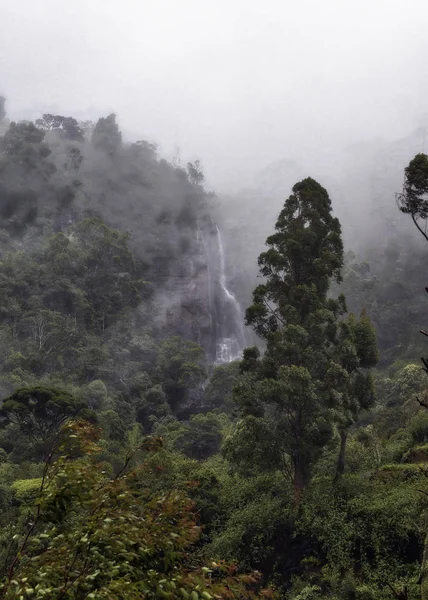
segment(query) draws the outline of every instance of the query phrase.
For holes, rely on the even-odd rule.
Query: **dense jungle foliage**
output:
[[[253,298],[244,318],[259,342],[244,350],[241,360],[212,366],[195,339],[183,339],[158,322],[157,306],[171,262],[191,257],[192,243],[202,219],[209,218],[215,198],[203,189],[204,177],[198,161],[183,168],[159,158],[154,144],[124,142],[113,114],[94,123],[49,114],[34,122],[9,122],[0,110],[0,396],[0,598],[57,600],[167,598],[199,599],[272,597],[290,600],[350,600],[428,600],[428,385],[426,336],[419,333],[427,314],[424,273],[426,248],[411,239],[384,239],[365,252],[343,248],[340,222],[334,217],[328,191],[309,177],[297,183],[286,200],[259,259],[261,283],[254,282]],[[396,218],[413,220],[415,237],[427,238],[428,156],[418,155],[408,166]]]

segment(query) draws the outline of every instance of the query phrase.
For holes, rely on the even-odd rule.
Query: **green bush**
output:
[[[11,486],[16,500],[19,504],[29,504],[33,503],[39,492],[41,487],[42,479],[40,478],[31,479],[19,480],[15,481]]]

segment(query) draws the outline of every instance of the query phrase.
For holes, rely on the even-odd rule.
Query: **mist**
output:
[[[116,111],[124,134],[130,138],[158,141],[163,155],[202,159],[208,183],[218,191],[235,191],[252,184],[254,176],[269,163],[283,158],[298,160],[308,172],[328,163],[349,144],[377,140],[392,141],[423,123],[428,83],[424,62],[427,52],[426,28],[428,8],[423,0],[327,1],[304,0],[299,2],[275,0],[260,2],[253,0],[216,1],[134,0],[99,0],[67,2],[63,0],[18,0],[14,3],[0,0],[0,91],[8,97],[11,119],[34,118],[42,113],[74,114],[77,118],[93,118]]]
[[[46,137],[57,172],[50,184],[56,192],[32,178],[30,188],[38,194],[39,217],[44,214],[43,201],[55,206],[55,227],[63,227],[82,218],[82,211],[92,210],[110,225],[132,232],[132,248],[147,266],[149,278],[156,282],[154,323],[200,343],[212,358],[218,355],[219,340],[240,339],[245,307],[249,305],[258,274],[257,258],[294,183],[310,175],[326,187],[341,223],[345,248],[365,260],[374,250],[381,254],[393,238],[410,247],[411,223],[398,215],[394,194],[401,188],[404,167],[417,152],[424,152],[428,114],[425,105],[428,83],[423,64],[428,48],[425,32],[428,9],[423,1],[413,0],[411,10],[403,0],[369,2],[318,1],[185,1],[179,4],[171,0],[72,2],[44,0],[43,4],[22,0],[13,4],[0,0],[0,93],[6,96],[8,121],[37,120],[45,113],[69,115],[89,127],[85,142],[64,142],[62,133],[47,132]],[[64,168],[64,158],[73,147],[78,149],[83,161],[77,172],[82,188],[74,190],[76,211],[59,213],[55,198],[74,175]],[[115,113],[122,142],[109,157],[89,143],[97,119]],[[199,159],[203,169],[203,188],[185,173],[187,163]],[[200,305],[190,318],[185,311],[198,301]],[[386,273],[384,263],[377,266],[379,272]],[[229,304],[235,297],[238,309]],[[132,146],[141,139],[145,146]]]

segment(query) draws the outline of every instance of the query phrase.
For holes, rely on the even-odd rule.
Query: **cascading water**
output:
[[[216,224],[217,243],[219,258],[219,280],[221,295],[218,313],[219,327],[219,335],[217,339],[216,356],[215,364],[223,364],[240,358],[245,344],[245,340],[242,310],[234,294],[228,289],[226,279],[224,250],[220,231]]]

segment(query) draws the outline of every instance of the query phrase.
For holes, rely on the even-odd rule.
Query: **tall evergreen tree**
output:
[[[275,233],[266,240],[268,250],[259,256],[260,274],[266,278],[266,282],[255,289],[253,296],[253,305],[246,311],[246,322],[254,327],[259,336],[270,343],[275,337],[275,332],[280,331],[283,326],[293,324],[304,326],[311,319],[311,314],[325,304],[330,278],[341,280],[340,271],[343,264],[343,248],[340,223],[331,213],[331,202],[326,190],[312,178],[307,178],[293,187],[293,193],[287,200],[278,218],[275,228]]]
[[[326,190],[313,179],[308,178],[295,185],[278,218],[274,234],[267,239],[268,250],[259,256],[260,274],[265,277],[265,282],[253,291],[253,304],[246,310],[246,321],[267,344],[263,358],[255,347],[245,350],[241,367],[244,377],[235,394],[242,411],[242,419],[235,433],[225,444],[225,455],[242,466],[247,457],[261,466],[281,469],[292,477],[296,505],[299,506],[301,496],[310,479],[312,471],[322,449],[332,437],[334,420],[344,407],[344,391],[349,392],[345,347],[353,342],[348,350],[356,355],[355,332],[346,331],[339,318],[346,312],[345,298],[341,295],[336,301],[327,297],[331,279],[341,280],[340,272],[343,261],[343,248],[340,223],[331,213],[331,202]],[[351,367],[355,372],[359,365],[357,359]]]
[[[414,224],[423,237],[428,241],[427,223],[428,215],[428,155],[420,153],[413,158],[405,169],[405,178],[402,193],[396,195],[400,210],[405,214],[409,214]],[[421,357],[426,372],[428,373],[428,358]],[[422,334],[428,336],[426,331],[421,330]],[[422,406],[428,407],[422,402]],[[425,288],[428,294],[428,287]]]
[[[402,193],[396,195],[398,199],[399,207],[402,212],[411,216],[413,222],[419,231],[425,238],[428,242],[428,237],[426,229],[426,221],[428,217],[428,155],[421,153],[416,155],[405,169],[405,178]],[[423,225],[420,224],[423,220]]]

